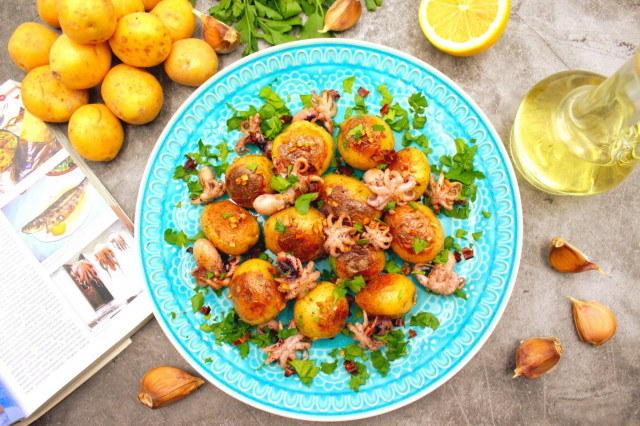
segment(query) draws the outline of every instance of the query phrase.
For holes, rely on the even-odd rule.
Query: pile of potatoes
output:
[[[164,63],[164,68],[168,76],[177,83],[190,86],[199,86],[218,71],[218,58],[212,47],[203,40],[192,38],[196,23],[192,7],[188,0],[36,0],[37,10],[43,22],[54,28],[61,28],[61,35],[38,23],[28,22],[17,27],[8,43],[9,54],[14,63],[27,73],[22,83],[21,93],[24,106],[34,116],[46,122],[69,122],[69,140],[81,156],[92,161],[110,161],[117,155],[123,143],[124,135],[121,120],[129,124],[139,125],[148,123],[157,117],[163,105],[163,91],[158,79],[143,69]],[[101,85],[100,91],[104,104],[89,104],[89,89]],[[122,63],[114,65],[112,54]]]

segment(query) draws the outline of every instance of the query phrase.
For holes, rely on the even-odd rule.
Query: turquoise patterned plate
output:
[[[175,347],[195,369],[221,390],[250,405],[272,413],[298,419],[328,421],[357,419],[381,414],[408,404],[426,395],[448,380],[470,360],[491,334],[508,302],[518,269],[522,242],[522,220],[519,194],[513,170],[499,137],[483,113],[460,88],[431,66],[400,52],[382,46],[347,40],[312,40],[274,47],[250,56],[225,69],[194,92],[168,123],[149,159],[139,193],[136,216],[136,237],[156,318]],[[190,301],[195,283],[189,272],[195,267],[192,255],[163,241],[165,228],[183,229],[190,237],[198,232],[201,207],[189,206],[185,184],[172,179],[174,168],[184,162],[184,154],[195,151],[199,139],[214,145],[226,140],[232,148],[240,133],[227,134],[225,121],[233,115],[227,103],[240,110],[263,104],[257,93],[267,84],[286,100],[289,107],[294,112],[303,107],[298,95],[326,89],[336,89],[343,94],[336,120],[341,121],[347,107],[353,105],[353,95],[343,93],[342,81],[349,76],[356,76],[354,91],[361,86],[372,92],[365,100],[370,112],[379,113],[381,95],[375,89],[383,83],[406,109],[408,96],[420,90],[428,99],[426,134],[430,140],[432,164],[442,155],[455,153],[454,138],[475,139],[478,147],[475,166],[488,176],[478,182],[477,201],[473,203],[470,218],[465,220],[441,217],[445,233],[452,236],[460,227],[471,232],[484,232],[474,247],[475,257],[458,265],[456,270],[467,279],[468,300],[453,296],[445,297],[429,294],[419,287],[417,303],[411,313],[428,311],[437,316],[441,324],[437,330],[418,330],[418,335],[409,341],[408,355],[393,362],[389,374],[383,378],[369,365],[371,377],[357,394],[349,389],[349,374],[341,366],[331,375],[319,373],[309,388],[295,377],[285,378],[280,367],[272,365],[261,368],[265,355],[254,346],[244,361],[234,347],[216,345],[213,334],[200,332],[201,314],[192,314]],[[332,340],[316,342],[310,352],[310,360],[329,361],[328,351],[351,343],[350,337],[340,335]],[[228,312],[232,307],[230,300],[208,292],[205,301],[214,314]],[[292,315],[285,310],[280,317],[287,319]],[[400,146],[401,135],[396,134],[396,145]],[[483,216],[483,210],[492,213],[488,219]]]

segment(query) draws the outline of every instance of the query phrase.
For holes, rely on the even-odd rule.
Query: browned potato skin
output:
[[[237,157],[227,169],[225,181],[229,197],[238,204],[244,207],[251,208],[254,200],[260,195],[265,194],[271,194],[275,192],[271,187],[271,181],[273,177],[273,164],[268,158],[262,155],[247,155],[245,156]],[[257,165],[256,170],[252,172],[246,167],[253,164]]]
[[[375,248],[369,245],[354,245],[349,252],[341,254],[335,258],[336,273],[339,278],[343,278],[350,279],[356,276],[360,275],[367,281],[378,276],[383,270],[386,262],[384,251]]]
[[[408,278],[399,274],[388,273],[380,276],[368,282],[364,288],[355,296],[355,303],[370,315],[379,315],[391,318],[398,318],[403,316],[410,311],[416,301],[416,292],[414,283]]]
[[[265,243],[267,248],[275,254],[282,251],[291,253],[303,262],[318,259],[324,255],[323,215],[316,209],[311,207],[308,212],[304,215],[299,214],[294,206],[280,211],[269,217],[264,225]],[[275,228],[278,219],[285,227],[285,233],[279,233]]]
[[[352,221],[362,224],[365,218],[372,219],[381,217],[381,212],[373,208],[367,204],[367,198],[372,195],[371,191],[358,179],[342,175],[332,174],[323,177],[324,181],[319,194],[319,199],[323,201],[321,210],[325,216],[332,214],[337,217],[342,213],[346,213],[350,217]]]
[[[253,325],[263,324],[274,318],[285,308],[286,304],[283,295],[278,291],[276,282],[273,277],[277,272],[276,268],[268,262],[258,259],[250,259],[241,264],[234,274],[229,287],[229,295],[233,302],[236,311],[242,320]]]
[[[207,205],[203,210],[201,214],[201,226],[203,231],[206,236],[215,246],[219,250],[227,254],[234,255],[240,255],[246,252],[257,243],[260,235],[260,229],[257,219],[246,210],[228,200],[225,200]],[[223,218],[222,214],[234,216]]]
[[[294,307],[294,317],[298,330],[304,335],[313,340],[333,338],[342,331],[350,311],[346,298],[342,297],[334,303],[333,292],[337,285],[324,281],[319,284],[305,296],[296,300]]]
[[[394,214],[387,213],[383,220],[389,225],[391,234],[393,238],[391,245],[392,250],[402,259],[408,262],[415,263],[430,262],[442,249],[444,245],[444,232],[441,223],[432,211],[427,207],[419,203],[415,203],[416,209],[409,205],[396,207]],[[414,238],[419,238],[430,242],[430,244],[420,253],[416,254],[414,250]]]
[[[358,115],[347,118],[341,125],[337,143],[339,151],[344,160],[351,166],[358,169],[365,170],[372,168],[383,161],[377,161],[371,158],[383,150],[393,150],[395,146],[395,141],[393,133],[389,126],[379,117],[368,115]],[[363,128],[362,137],[356,141],[353,136],[348,135],[351,130],[361,124]],[[384,131],[374,131],[372,125],[379,125],[384,127]],[[347,147],[345,147],[345,138]]]
[[[414,200],[420,198],[425,191],[429,183],[430,174],[431,170],[430,165],[426,156],[423,152],[413,147],[407,147],[397,152],[398,153],[395,160],[389,165],[388,169],[398,171],[405,178],[410,175],[415,177],[417,183],[413,193],[415,193]]]
[[[282,133],[275,138],[272,149],[272,157],[275,164],[278,160],[284,169],[293,164],[297,158],[302,158],[308,160],[310,165],[309,174],[321,175],[329,168],[334,151],[334,144],[332,136],[323,128],[316,124],[305,121],[299,121],[292,124]]]

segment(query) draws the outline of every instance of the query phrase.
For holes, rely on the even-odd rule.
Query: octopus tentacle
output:
[[[426,196],[430,197],[430,201],[429,203],[433,208],[436,213],[439,213],[441,206],[447,210],[452,210],[454,202],[459,196],[462,189],[462,183],[458,182],[452,182],[445,178],[443,172],[440,173],[437,183],[433,175],[430,176],[430,186],[425,192]]]
[[[192,272],[192,276],[194,276],[198,285],[202,287],[208,286],[216,290],[229,285],[235,271],[242,257],[237,256],[230,256],[226,262],[224,261],[212,242],[205,238],[200,238],[194,244],[193,249],[193,253],[197,266]]]
[[[433,265],[422,263],[416,264],[413,271],[421,272],[415,275],[419,283],[432,292],[443,295],[448,295],[452,294],[458,289],[462,289],[466,283],[466,279],[457,275],[453,270],[457,262],[452,252],[449,252],[446,264],[435,264],[428,275],[423,274],[423,267]]]
[[[379,222],[372,222],[364,226],[364,231],[361,235],[361,238],[368,240],[368,244],[380,250],[387,250],[391,245],[393,238],[391,234],[388,226]]]
[[[265,364],[269,364],[278,360],[280,366],[288,372],[292,373],[289,361],[300,359],[296,355],[296,351],[306,351],[306,354],[303,359],[308,359],[308,351],[311,347],[312,343],[310,339],[300,333],[297,333],[284,339],[280,339],[277,343],[260,349],[268,354]]]
[[[351,246],[355,244],[353,237],[358,231],[350,225],[345,223],[345,218],[348,224],[352,223],[349,216],[343,213],[334,221],[334,217],[331,213],[326,219],[326,224],[323,228],[323,232],[325,236],[324,248],[327,253],[336,258],[340,253],[345,253],[349,251]]]
[[[293,116],[292,122],[301,121],[308,121],[313,122],[320,121],[330,134],[333,132],[334,126],[332,118],[337,114],[337,105],[335,101],[340,97],[337,91],[333,90],[323,90],[320,95],[317,95],[315,91],[312,91],[311,106],[312,107],[301,110]]]
[[[256,144],[267,158],[271,156],[272,146],[272,141],[266,139],[261,130],[261,116],[257,113],[241,123],[239,130],[244,134],[236,143],[235,152],[239,155],[244,152],[249,152],[247,145],[252,144]]]
[[[353,339],[360,344],[361,349],[369,349],[376,352],[385,343],[370,336],[374,333],[375,326],[371,326],[374,324],[369,324],[367,313],[363,309],[363,322],[354,324],[350,323],[347,324],[347,328],[351,331]]]
[[[284,276],[275,278],[279,285],[278,290],[284,294],[286,300],[302,297],[317,286],[317,281],[321,275],[319,271],[314,271],[314,261],[308,262],[305,268],[303,266],[301,260],[292,255],[280,251],[277,256],[277,263]]]
[[[203,191],[198,197],[191,199],[191,204],[208,204],[225,194],[227,188],[223,180],[215,180],[216,174],[207,166],[203,166],[199,172],[199,178]]]
[[[397,206],[403,205],[415,198],[414,188],[416,185],[416,180],[414,176],[410,175],[404,177],[397,171],[388,169],[382,170],[374,168],[366,171],[363,177],[363,181],[368,188],[373,194],[367,200],[367,204],[378,210],[383,210],[390,201],[395,201]]]

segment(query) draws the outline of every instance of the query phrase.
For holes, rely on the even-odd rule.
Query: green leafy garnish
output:
[[[315,193],[309,193],[301,195],[296,199],[295,203],[295,207],[299,214],[304,215],[308,213],[310,206],[311,201],[319,194],[314,192]]]
[[[415,254],[419,254],[423,251],[429,246],[429,242],[425,240],[415,237],[413,243],[413,249],[415,253]]]
[[[462,291],[462,290],[458,288],[458,289],[455,290],[454,294],[458,297],[463,298],[461,299],[467,300],[467,294]]]
[[[375,125],[372,125],[372,130],[375,131],[384,131],[386,130],[384,125],[377,124],[373,124]]]
[[[175,319],[176,317],[176,313],[172,311],[170,313],[172,319]]]
[[[352,77],[345,78],[343,81],[343,89],[345,93],[347,93],[351,94],[352,92],[352,88],[356,77],[354,76],[350,76]]]
[[[486,218],[490,218],[491,217],[491,213],[486,211],[482,211],[482,215]]]
[[[345,361],[353,361],[360,356],[363,360],[367,360],[364,350],[358,345],[354,343],[352,343],[342,349],[343,354]]]
[[[273,174],[275,175],[273,176],[270,184],[271,188],[280,193],[284,193],[285,192],[291,187],[292,183],[288,181],[288,180],[277,174]]]
[[[387,346],[387,350],[386,354],[389,361],[393,361],[407,355],[406,348],[409,342],[405,340],[405,336],[402,330],[393,330],[380,338],[380,339],[386,342]]]
[[[296,328],[293,328],[289,329],[283,329],[278,331],[278,338],[281,339],[285,339],[291,336],[298,334],[298,330]]]
[[[275,231],[282,234],[283,233],[287,230],[286,229],[285,225],[281,222],[279,218],[277,218],[276,221],[275,227]]]
[[[187,235],[182,230],[178,231],[170,228],[167,228],[164,233],[164,238],[165,242],[175,245],[181,248],[186,247],[189,243],[189,239]]]
[[[251,163],[247,165],[246,164],[246,168],[252,172],[253,174],[257,168],[259,166],[255,163]]]
[[[383,211],[386,212],[395,208],[396,206],[396,202],[393,200],[392,200],[384,207]]]
[[[374,368],[380,373],[382,377],[385,377],[388,373],[390,367],[390,363],[384,356],[380,350],[371,352],[371,361]]]
[[[356,361],[354,363],[358,373],[354,375],[352,375],[349,384],[350,388],[355,392],[359,391],[360,386],[364,385],[370,376],[367,369],[366,365],[362,363]]]
[[[354,110],[357,114],[362,115],[367,114],[368,110],[363,97],[361,95],[357,94],[355,95],[354,96],[354,101],[355,103]]]
[[[194,313],[200,310],[204,304],[204,295],[202,292],[198,292],[191,297],[191,301],[193,313]]]
[[[468,231],[467,231],[463,229],[459,229],[457,230],[456,231],[456,238],[465,239],[466,239],[466,235]]]
[[[440,324],[439,320],[435,316],[428,312],[422,312],[411,316],[410,321],[410,326],[417,326],[422,328],[429,327],[433,330],[436,330]]]
[[[472,233],[473,238],[475,241],[479,241],[479,240],[483,234],[483,231],[478,231],[480,232],[476,232]]]
[[[385,83],[377,87],[378,92],[380,92],[382,96],[382,99],[380,105],[383,106],[386,104],[391,104],[392,100],[393,102],[393,97],[389,91]]]
[[[400,267],[399,267],[394,259],[389,259],[391,260],[386,261],[384,269],[389,273],[402,274],[402,271]]]
[[[321,365],[321,371],[324,373],[329,375],[333,373],[337,367],[338,361],[337,359],[330,363],[326,362],[322,362]]]
[[[310,386],[313,379],[318,373],[320,371],[320,367],[315,367],[315,360],[292,360],[288,362],[295,369],[297,374],[300,379],[305,385]]]
[[[227,219],[232,217],[235,215],[228,213],[221,213],[221,217],[224,219]]]

